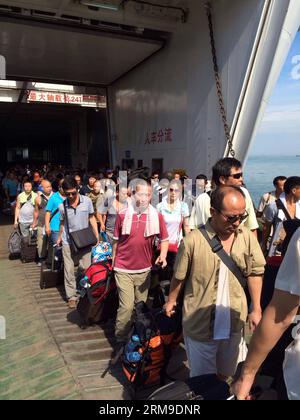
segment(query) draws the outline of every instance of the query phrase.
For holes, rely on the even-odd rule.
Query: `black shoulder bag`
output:
[[[223,262],[234,275],[238,280],[244,289],[247,283],[247,280],[242,273],[241,270],[235,262],[225,251],[221,243],[217,238],[218,237],[213,237],[211,240],[205,228],[205,226],[201,226],[199,230],[202,234],[209,244],[213,252],[217,254]]]
[[[63,202],[65,217],[65,223],[66,231],[69,237],[71,250],[75,253],[77,253],[81,251],[90,249],[97,243],[97,239],[95,235],[91,225],[90,224],[87,228],[71,232],[70,232],[69,228],[69,224],[67,211],[66,200]]]

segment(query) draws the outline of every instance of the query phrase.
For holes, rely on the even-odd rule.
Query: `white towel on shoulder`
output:
[[[147,217],[146,222],[144,236],[148,237],[160,234],[159,215],[157,210],[150,204],[145,212],[147,213]],[[130,235],[132,224],[132,219],[134,214],[136,214],[135,209],[130,202],[125,212],[124,221],[122,227],[122,235]]]

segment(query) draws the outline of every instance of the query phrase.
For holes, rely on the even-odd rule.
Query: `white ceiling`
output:
[[[91,10],[86,6],[80,4],[79,0],[0,0],[0,54],[6,58],[6,73],[8,78],[55,81],[103,85],[107,86],[161,48],[163,44],[161,34],[172,33],[181,23],[182,13],[180,9],[162,8],[143,4],[129,0],[118,12],[101,9]],[[188,0],[151,0],[150,2],[179,8],[185,6]],[[122,0],[99,0],[99,2],[119,5]],[[96,20],[97,26],[93,25]]]
[[[129,0],[118,12],[101,9],[91,10],[76,0],[0,0],[0,54],[6,58],[6,73],[8,78],[39,80],[93,84],[107,86],[157,51],[163,46],[162,35],[173,32],[178,26],[183,24],[181,20],[182,14],[181,7],[186,7],[188,0],[151,0],[150,2],[178,8],[174,9],[151,6]],[[99,2],[119,5],[122,0],[99,0]]]
[[[21,78],[40,79],[53,81],[108,85],[142,61],[161,48],[161,42],[103,33],[98,31],[81,31],[69,28],[52,26],[23,21],[5,21],[0,17],[0,54],[6,58],[6,72],[8,78]]]

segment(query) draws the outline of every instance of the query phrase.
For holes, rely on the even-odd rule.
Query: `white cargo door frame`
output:
[[[6,79],[6,61],[4,56],[0,55],[0,79]]]
[[[291,46],[299,27],[300,17],[300,4],[299,0],[266,0],[265,8],[258,31],[257,37],[257,41],[254,45],[253,54],[249,64],[248,70],[231,129],[231,133],[233,141],[233,147],[239,160],[245,161],[251,145],[263,116],[266,107]],[[227,156],[227,149],[223,155]],[[256,111],[259,105],[259,112]]]

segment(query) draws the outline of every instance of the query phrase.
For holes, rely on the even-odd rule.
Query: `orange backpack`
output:
[[[150,385],[163,385],[167,376],[166,369],[172,353],[172,349],[181,341],[182,337],[181,314],[179,311],[171,318],[167,317],[162,310],[150,310],[144,302],[139,302],[136,306],[135,316],[133,330],[133,334],[138,336],[140,344],[138,345],[136,350],[141,356],[139,361],[135,362],[129,362],[126,353],[126,345],[122,357],[122,365],[124,373],[129,382],[134,386],[135,390],[140,387]]]

